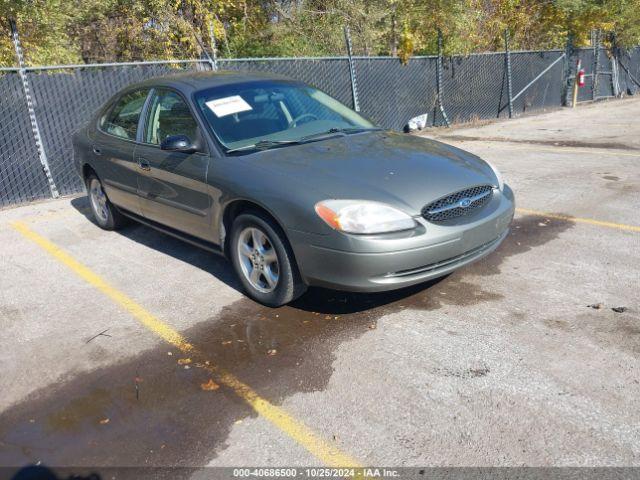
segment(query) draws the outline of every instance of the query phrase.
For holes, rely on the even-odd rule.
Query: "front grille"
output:
[[[422,216],[427,220],[431,222],[440,222],[454,218],[470,214],[487,203],[491,197],[493,187],[489,185],[482,185],[466,189],[441,198],[425,206],[422,210]]]

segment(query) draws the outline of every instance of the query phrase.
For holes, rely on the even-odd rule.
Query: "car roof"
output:
[[[283,76],[258,72],[236,71],[223,71],[187,72],[167,75],[159,77],[155,77],[130,86],[129,88],[148,87],[167,87],[174,88],[187,94],[197,91],[214,87],[253,81],[268,80],[291,81],[293,80]]]

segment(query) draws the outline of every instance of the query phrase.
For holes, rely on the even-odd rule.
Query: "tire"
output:
[[[302,295],[307,289],[299,274],[291,248],[284,234],[278,225],[270,218],[258,212],[251,212],[242,214],[235,218],[231,230],[229,253],[234,268],[248,296],[258,302],[267,306],[276,307],[286,304]]]
[[[128,221],[109,200],[104,192],[101,182],[95,174],[90,174],[86,180],[86,184],[89,201],[94,219],[98,226],[103,229],[108,231],[117,230],[124,226]]]

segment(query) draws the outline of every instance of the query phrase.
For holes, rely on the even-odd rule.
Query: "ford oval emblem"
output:
[[[462,198],[464,199],[460,200],[459,205],[461,208],[466,208],[470,206],[472,202],[470,198]]]

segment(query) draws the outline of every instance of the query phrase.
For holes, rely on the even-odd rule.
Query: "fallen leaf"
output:
[[[104,425],[109,423],[110,419],[108,418],[104,418],[99,421],[100,424]]]
[[[202,390],[207,391],[213,391],[219,389],[220,386],[211,379],[209,379],[209,381],[200,385]]]
[[[187,365],[191,363],[193,361],[189,358],[181,358],[183,359],[178,359],[178,364],[181,365]]]

